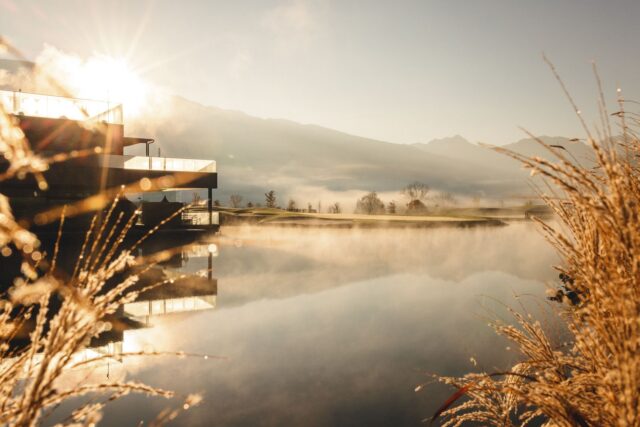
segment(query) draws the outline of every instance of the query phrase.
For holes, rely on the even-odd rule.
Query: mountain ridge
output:
[[[241,193],[248,200],[261,200],[265,192],[274,189],[283,198],[306,200],[323,198],[328,202],[352,200],[363,192],[377,191],[389,197],[400,197],[398,193],[408,183],[418,180],[427,184],[434,190],[467,196],[501,198],[531,194],[526,172],[517,161],[467,140],[460,135],[432,140],[427,143],[401,144],[359,136],[311,123],[302,123],[280,118],[259,118],[237,110],[227,110],[213,106],[205,106],[178,96],[157,96],[142,117],[133,120],[125,118],[127,134],[153,137],[165,156],[210,159],[218,161],[219,186],[215,198],[224,199],[233,193]],[[550,156],[536,143],[526,138],[505,146],[526,155]],[[543,137],[547,142],[564,146],[574,157],[585,157],[586,144],[571,145],[568,139],[560,137]],[[0,60],[0,67],[13,72],[21,68],[29,69],[33,64],[14,61]]]
[[[242,112],[203,105],[176,96],[170,100],[171,120],[163,120],[156,124],[154,131],[157,140],[166,156],[210,158],[218,162],[220,188],[217,197],[223,199],[233,192],[245,195],[247,200],[261,200],[265,191],[273,189],[283,197],[301,198],[307,193],[314,192],[338,199],[341,193],[353,199],[353,192],[376,191],[383,193],[396,193],[408,183],[416,180],[427,183],[435,190],[469,196],[504,198],[515,195],[531,194],[526,172],[517,161],[490,149],[471,143],[459,135],[449,138],[441,138],[434,143],[400,144],[363,137],[313,124],[302,124],[290,120],[254,117]],[[520,151],[541,154],[535,147],[537,143],[524,139],[504,147],[514,146]],[[568,138],[542,137],[576,152],[583,151],[571,147]]]

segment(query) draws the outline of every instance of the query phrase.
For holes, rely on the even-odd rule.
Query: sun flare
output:
[[[61,83],[66,92],[76,98],[95,100],[106,102],[110,109],[122,103],[125,118],[135,118],[140,115],[151,91],[149,83],[145,81],[125,59],[99,54],[95,54],[87,58],[82,58],[76,55],[66,53],[48,45],[36,61],[39,70],[46,70],[46,77],[52,78],[56,81]],[[38,86],[46,87],[49,79],[45,77],[45,81]]]
[[[78,71],[78,75],[75,81],[77,96],[85,98],[99,99],[114,104],[122,104],[126,117],[135,117],[140,113],[146,101],[148,94],[148,84],[134,72],[124,60],[105,56],[91,58]]]

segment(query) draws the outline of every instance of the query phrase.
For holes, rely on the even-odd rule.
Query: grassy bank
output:
[[[243,209],[225,208],[217,208],[221,217],[221,225],[235,225],[245,223],[257,225],[274,226],[309,226],[340,227],[423,227],[454,226],[461,227],[505,225],[506,221],[527,219],[533,216],[532,211],[537,216],[546,214],[544,210],[537,209],[533,210],[528,206],[504,208],[454,208],[435,211],[421,215],[405,215],[395,214],[369,215],[349,213],[321,213],[293,212],[275,208],[247,208]]]

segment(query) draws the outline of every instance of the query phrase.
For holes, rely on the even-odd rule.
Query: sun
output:
[[[40,88],[43,93],[96,101],[106,104],[104,109],[111,109],[121,103],[125,120],[138,118],[144,113],[150,99],[157,91],[150,82],[146,81],[127,59],[99,53],[94,53],[86,58],[76,54],[64,52],[52,46],[47,45],[37,58],[34,79],[36,86]],[[71,117],[78,115],[77,109],[72,106],[59,114]],[[90,114],[94,115],[104,112],[91,109]],[[50,85],[51,80],[56,85]],[[104,108],[101,104],[98,109]]]
[[[151,86],[139,76],[128,64],[125,60],[102,55],[92,57],[76,68],[76,74],[73,79],[74,91],[77,97],[101,100],[113,105],[122,104],[125,117],[134,118],[140,114],[148,101]]]

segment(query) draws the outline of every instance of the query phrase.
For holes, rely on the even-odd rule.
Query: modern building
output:
[[[149,146],[154,143],[154,139],[127,136],[124,127],[122,106],[100,101],[0,90],[0,104],[5,111],[16,118],[33,151],[45,158],[63,157],[63,161],[53,162],[44,174],[48,187],[46,191],[39,188],[34,176],[18,177],[1,183],[2,194],[10,196],[15,213],[30,215],[53,206],[80,200],[96,194],[114,195],[123,185],[127,194],[139,194],[147,192],[169,192],[190,189],[199,190],[206,189],[208,196],[206,203],[191,207],[171,222],[170,227],[205,229],[218,227],[217,213],[212,210],[212,192],[217,186],[216,162],[211,160],[157,157],[150,156]],[[182,203],[168,202],[168,197],[162,197],[163,202],[138,203],[142,209],[143,226],[152,227],[181,207]],[[125,148],[142,144],[146,147],[146,156],[125,155]],[[0,159],[0,173],[8,168],[9,164],[5,159]]]

